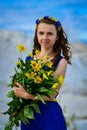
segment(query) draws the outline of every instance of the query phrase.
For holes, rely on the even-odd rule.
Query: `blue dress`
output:
[[[25,125],[22,121],[21,123],[21,130],[67,130],[64,116],[61,108],[59,104],[55,101],[46,101],[46,104],[44,104],[40,101],[38,101],[39,106],[41,113],[39,114],[35,112],[34,115],[35,119],[30,119],[28,124]],[[63,58],[61,55],[57,61],[56,65],[54,67],[56,68],[58,64],[61,60]],[[31,60],[32,59],[28,56],[26,60],[27,62],[27,60]]]

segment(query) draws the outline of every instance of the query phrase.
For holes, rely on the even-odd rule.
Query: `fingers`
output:
[[[14,92],[17,97],[17,93],[21,92],[20,91],[20,87],[14,86]]]
[[[14,91],[15,93],[18,89],[18,87],[14,86]]]
[[[17,82],[15,82],[16,87],[22,87],[22,85]]]
[[[15,82],[14,91],[15,95],[20,89],[20,88],[24,88],[17,82]]]

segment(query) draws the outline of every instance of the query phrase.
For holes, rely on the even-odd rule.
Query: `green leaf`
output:
[[[10,97],[8,98],[13,97],[14,97],[14,90],[10,90],[7,95],[7,97]]]
[[[28,120],[24,115],[24,111],[23,110],[18,113],[18,117],[25,125],[28,121]]]
[[[24,108],[24,116],[30,119],[34,119],[34,111],[28,106],[30,105],[26,105]]]
[[[4,130],[12,130],[12,127],[10,126],[5,126]]]
[[[18,73],[17,69],[14,67],[15,72]],[[14,76],[15,76],[15,75],[14,74]]]
[[[34,110],[38,113],[40,113],[40,111],[37,101],[32,101],[30,105],[29,103],[29,106],[33,107]]]
[[[38,90],[41,92],[48,92],[49,90],[44,87],[42,87]]]
[[[13,121],[10,119],[9,121],[5,126],[4,130],[12,130],[13,125]]]
[[[25,66],[25,65],[24,61],[20,58],[19,58],[22,65]]]
[[[38,113],[40,113],[40,110],[38,104],[35,104],[35,111]]]
[[[42,95],[38,94],[37,95],[39,99],[40,99],[43,104],[47,104],[46,103],[44,100]]]
[[[19,98],[20,103],[23,103],[23,99],[21,98]]]

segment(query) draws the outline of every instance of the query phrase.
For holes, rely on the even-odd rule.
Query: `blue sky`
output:
[[[34,31],[35,27],[35,23],[36,19],[45,15],[52,16],[56,17],[61,23],[68,37],[70,42],[86,42],[87,44],[87,0],[37,0],[39,1],[33,0],[0,0],[0,30],[15,30],[22,31],[30,36],[33,36]]]

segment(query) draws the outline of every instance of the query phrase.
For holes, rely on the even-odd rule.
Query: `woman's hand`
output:
[[[14,91],[15,95],[18,97],[24,98],[24,96],[26,93],[26,92],[22,85],[21,85],[17,82],[15,82]]]
[[[34,96],[33,95],[28,93],[24,88],[22,85],[17,82],[15,82],[14,91],[14,92],[17,97],[28,99],[34,99]]]

